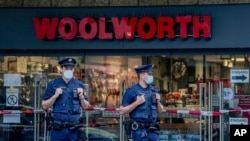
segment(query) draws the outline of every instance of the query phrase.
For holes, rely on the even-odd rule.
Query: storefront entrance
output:
[[[225,141],[229,140],[229,124],[235,119],[243,119],[248,125],[249,117],[248,107],[249,97],[249,75],[250,59],[249,55],[207,55],[201,56],[197,55],[193,56],[176,55],[138,56],[105,56],[73,56],[77,61],[74,76],[86,84],[86,92],[89,97],[89,101],[93,108],[83,112],[82,114],[88,127],[86,129],[89,140],[125,140],[127,137],[121,123],[128,118],[119,115],[119,108],[122,96],[128,87],[137,83],[137,77],[134,71],[134,67],[144,64],[150,63],[154,64],[154,84],[159,88],[162,102],[164,106],[164,113],[158,116],[161,124],[161,140],[174,140],[181,139],[189,141],[202,140]],[[1,132],[0,139],[8,141],[48,141],[48,131],[46,128],[46,114],[41,107],[41,102],[45,88],[48,82],[53,79],[60,76],[60,68],[56,62],[64,56],[3,56],[1,59],[0,92],[1,112],[0,117],[1,121],[0,128]]]

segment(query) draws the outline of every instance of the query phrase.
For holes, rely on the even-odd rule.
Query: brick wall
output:
[[[0,0],[0,7],[70,7],[91,6],[138,6],[159,5],[194,5],[213,4],[233,4],[246,3],[250,3],[250,0]]]

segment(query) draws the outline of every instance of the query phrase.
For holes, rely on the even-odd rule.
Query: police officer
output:
[[[62,77],[57,78],[49,82],[46,89],[43,99],[42,104],[43,108],[46,110],[52,107],[53,111],[52,116],[52,125],[50,135],[50,141],[77,141],[78,129],[74,128],[72,129],[75,125],[79,124],[80,120],[81,108],[87,108],[90,106],[87,98],[84,94],[83,90],[84,86],[82,82],[78,80],[73,78],[74,67],[77,61],[73,58],[64,58],[57,63],[61,66]]]
[[[157,113],[161,113],[163,109],[163,107],[160,101],[160,96],[156,87],[152,86],[153,78],[152,73],[153,67],[152,63],[147,65],[143,65],[136,68],[135,69],[136,72],[138,76],[139,82],[136,84],[127,89],[124,96],[123,97],[122,102],[120,108],[120,114],[128,114],[128,112],[130,116],[131,128],[131,133],[130,138],[135,141],[159,141],[159,124],[157,121]]]

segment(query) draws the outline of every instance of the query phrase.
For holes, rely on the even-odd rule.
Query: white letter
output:
[[[239,129],[236,129],[235,134],[234,132],[234,136],[239,135],[237,136],[241,136],[240,131],[239,133]]]
[[[247,130],[245,129],[241,129],[241,133],[243,134],[240,135],[244,136],[242,135],[247,133]]]

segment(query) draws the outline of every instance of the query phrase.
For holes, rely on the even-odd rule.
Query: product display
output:
[[[120,97],[119,98],[120,90],[120,86],[121,80],[116,77],[120,76],[120,74],[118,73],[106,72],[103,70],[96,68],[87,68],[86,71],[86,77],[85,80],[87,81],[85,82],[90,84],[90,102],[94,104],[93,106],[99,106],[103,107],[108,106],[118,106]]]

